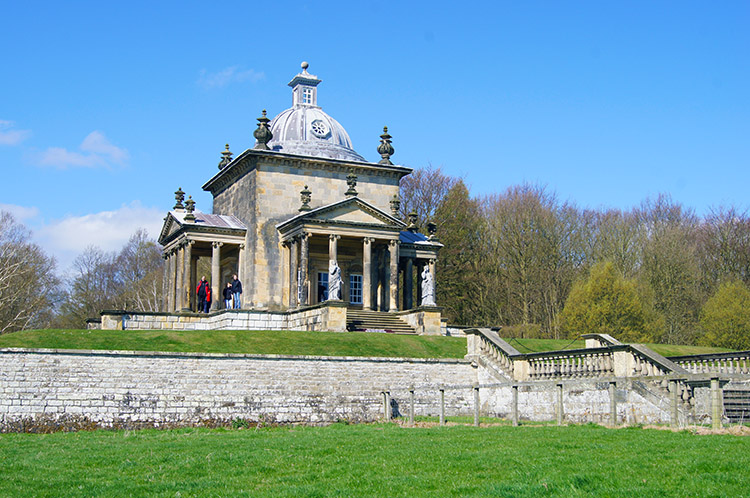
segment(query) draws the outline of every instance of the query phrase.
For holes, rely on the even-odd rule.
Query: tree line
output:
[[[718,345],[738,349],[750,347],[750,216],[734,207],[718,207],[702,217],[663,194],[629,210],[580,208],[544,187],[527,184],[508,187],[502,192],[480,197],[472,196],[463,180],[444,174],[440,168],[426,167],[402,179],[400,191],[400,213],[405,222],[414,211],[422,228],[435,222],[439,241],[444,244],[438,261],[437,301],[451,324],[462,325],[503,326],[505,335],[562,339],[592,332],[607,333],[625,341]],[[7,212],[0,213],[0,333],[29,328],[80,328],[103,309],[160,310],[164,267],[159,245],[143,230],[137,231],[119,251],[107,252],[92,246],[84,250],[74,261],[71,272],[59,278],[54,260],[32,241],[30,232]]]
[[[626,341],[719,345],[736,348],[750,348],[750,310],[741,304],[750,302],[750,216],[734,207],[717,207],[702,218],[664,193],[629,210],[605,209],[585,209],[558,198],[555,193],[542,186],[526,184],[508,187],[505,191],[481,197],[472,196],[462,179],[445,175],[440,168],[427,167],[401,180],[401,214],[405,221],[411,211],[416,212],[423,227],[430,222],[437,224],[439,241],[446,246],[439,252],[437,298],[451,324],[503,326],[507,335],[561,339],[591,332],[605,332]]]

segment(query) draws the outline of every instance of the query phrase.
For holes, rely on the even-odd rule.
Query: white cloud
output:
[[[93,168],[102,167],[107,168],[117,165],[122,165],[126,163],[129,157],[128,151],[111,143],[101,131],[92,131],[83,141],[79,147],[81,152],[72,151],[59,147],[51,147],[45,150],[37,159],[38,163],[45,166],[51,166],[63,169],[71,167],[84,167]]]
[[[97,246],[106,251],[119,251],[135,231],[142,228],[146,230],[151,238],[158,238],[162,226],[165,213],[164,209],[144,207],[137,200],[114,211],[105,211],[79,216],[71,216],[47,223],[35,230],[34,238],[46,251],[57,259],[59,269],[68,270],[73,260],[87,247],[91,245]]]
[[[231,66],[214,73],[208,73],[205,69],[201,69],[199,78],[197,82],[199,86],[206,88],[219,88],[224,87],[232,83],[245,81],[256,82],[265,78],[264,72],[259,72],[252,69],[244,70],[240,70],[238,66]]]
[[[31,130],[22,130],[14,129],[15,125],[14,122],[5,120],[0,120],[0,145],[15,145],[19,144],[31,135]]]
[[[27,220],[35,218],[39,215],[39,209],[35,207],[28,207],[16,205],[0,203],[0,211],[5,211],[11,213],[15,218],[19,222],[23,223]]]

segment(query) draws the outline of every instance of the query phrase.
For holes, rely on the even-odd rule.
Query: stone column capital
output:
[[[364,237],[363,240],[364,244],[368,244],[368,245],[372,243],[376,240],[374,237]]]
[[[390,241],[389,239],[389,245],[392,246],[396,246],[400,245],[400,240],[395,239],[391,239]]]
[[[329,234],[329,240],[333,241],[336,240],[336,241],[340,239],[341,237],[340,235],[334,234]]]
[[[244,250],[245,248],[245,244],[243,243],[242,243],[238,244],[239,251],[240,250]]]
[[[219,248],[223,246],[225,244],[222,242],[221,242],[216,241],[212,242],[212,247],[215,248]]]

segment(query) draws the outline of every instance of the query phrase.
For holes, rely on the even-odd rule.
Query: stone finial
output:
[[[392,136],[388,134],[388,129],[386,125],[384,128],[384,133],[380,136],[381,142],[377,149],[380,154],[382,158],[379,162],[379,164],[382,164],[390,165],[394,164],[390,161],[390,157],[394,154],[395,150],[391,144],[391,140]]]
[[[303,190],[300,193],[301,200],[302,204],[299,210],[301,212],[308,211],[312,210],[309,204],[311,200],[311,192],[308,188],[308,185],[305,185]]]
[[[414,211],[413,211],[408,214],[409,225],[407,226],[407,230],[415,234],[418,230],[417,222],[418,218],[418,214]]]
[[[436,236],[437,228],[437,224],[433,222],[429,222],[427,225],[428,232],[429,236],[428,238],[429,240],[438,241],[437,234]]]
[[[218,165],[218,167],[220,170],[227,166],[232,160],[232,155],[233,155],[229,149],[229,144],[225,144],[225,150],[221,152],[222,157]]]
[[[301,67],[303,71],[303,73],[307,73],[307,70],[309,66],[308,62],[304,61],[301,63]]]
[[[192,198],[192,196],[189,196],[187,201],[185,201],[185,206],[186,214],[184,218],[185,221],[190,223],[195,222],[196,218],[194,214],[195,206],[195,202]]]
[[[266,110],[264,109],[260,118],[257,118],[258,122],[258,127],[253,134],[257,142],[253,149],[264,150],[271,150],[266,144],[273,139],[273,135],[268,126],[269,119],[266,116]]]
[[[359,195],[355,188],[357,184],[357,176],[354,172],[354,169],[350,169],[347,178],[347,184],[349,187],[345,194],[347,197],[351,197]]]
[[[183,200],[184,202],[185,194],[180,187],[178,189],[175,193],[174,192],[175,196],[176,203],[173,209],[176,210],[180,211],[184,209]]]
[[[393,217],[398,218],[400,209],[401,202],[398,196],[398,194],[394,194],[394,195],[391,201],[390,200],[390,205]]]

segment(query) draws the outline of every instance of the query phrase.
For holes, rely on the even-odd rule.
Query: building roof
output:
[[[348,134],[341,124],[322,110],[317,104],[317,85],[322,81],[307,71],[308,63],[302,62],[303,72],[295,76],[289,84],[292,88],[293,106],[279,113],[269,124],[273,137],[268,143],[271,150],[293,154],[361,162],[367,161],[354,150]]]

